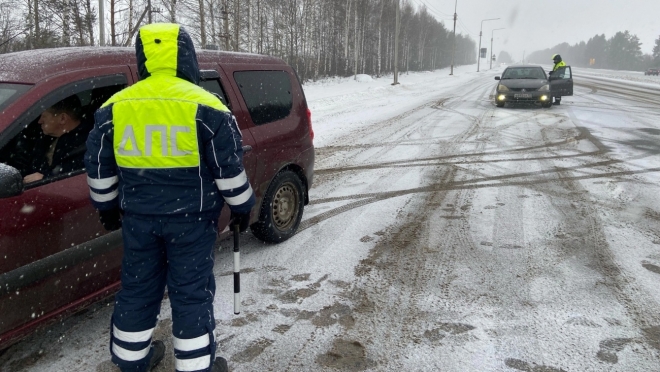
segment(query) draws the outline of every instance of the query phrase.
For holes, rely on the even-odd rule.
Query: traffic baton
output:
[[[236,223],[233,230],[234,240],[234,274],[234,314],[236,315],[240,314],[240,261],[239,240],[240,227]]]

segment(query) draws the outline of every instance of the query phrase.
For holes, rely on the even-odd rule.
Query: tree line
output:
[[[551,48],[535,52],[529,55],[528,61],[532,63],[550,64],[552,54],[560,54],[566,63],[574,66],[622,70],[643,70],[653,67],[660,67],[660,36],[655,40],[655,44],[651,54],[644,54],[641,50],[642,44],[637,36],[627,31],[617,33],[608,39],[604,34],[596,35],[588,40],[573,45],[563,43]]]
[[[501,51],[498,58],[496,59],[501,63],[505,63],[507,64],[514,63],[512,56],[506,51]]]
[[[326,76],[347,76],[355,74],[367,74],[379,76],[394,70],[395,14],[398,0],[105,0],[105,44],[113,46],[132,46],[139,26],[154,22],[170,22],[183,24],[201,48],[265,54],[280,57],[294,67],[303,81]],[[99,37],[96,0],[0,0],[0,53],[39,48],[96,45]],[[449,66],[451,62],[453,33],[445,28],[425,7],[417,8],[407,0],[403,0],[400,6],[399,71],[432,70]],[[468,36],[456,34],[455,65],[470,64],[476,60],[476,43]]]

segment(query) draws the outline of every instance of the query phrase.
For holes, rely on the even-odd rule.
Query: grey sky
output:
[[[534,51],[551,47],[561,42],[575,43],[587,40],[596,34],[605,34],[608,39],[618,31],[627,30],[640,37],[643,53],[651,53],[655,39],[660,35],[660,0],[573,0],[564,2],[531,0],[458,0],[458,17],[457,32],[468,33],[478,42],[481,19],[498,18],[502,20],[483,22],[482,47],[490,47],[492,29],[506,27],[505,30],[495,31],[494,49],[496,54],[505,49],[516,59],[520,59],[525,49],[528,54]],[[409,0],[418,5],[425,4],[431,13],[451,30],[453,26],[452,18],[455,0]]]

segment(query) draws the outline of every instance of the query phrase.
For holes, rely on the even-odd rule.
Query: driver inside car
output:
[[[82,119],[82,111],[80,99],[75,94],[56,103],[41,114],[38,122],[43,133],[36,143],[34,157],[29,170],[23,180],[26,184],[38,181],[42,179],[77,170],[84,169],[84,163],[83,159],[86,148],[86,139],[92,127],[92,123],[84,123]]]

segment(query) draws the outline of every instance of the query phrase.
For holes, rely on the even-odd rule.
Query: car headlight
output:
[[[546,85],[545,85],[540,88],[539,87],[539,91],[543,92],[547,92],[550,91],[550,85],[548,84]]]
[[[509,90],[509,88],[505,86],[500,84],[498,87],[498,91],[501,92],[508,92]]]

